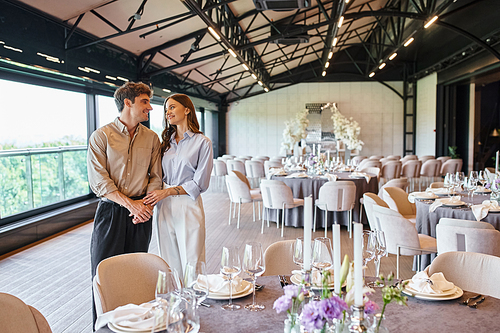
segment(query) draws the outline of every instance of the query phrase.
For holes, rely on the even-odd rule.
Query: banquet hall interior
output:
[[[118,115],[112,93],[126,82],[144,82],[153,90],[149,120],[142,123],[160,136],[165,125],[163,101],[173,93],[187,94],[194,102],[201,131],[212,141],[214,164],[209,189],[202,194],[206,223],[206,269],[209,274],[219,273],[222,246],[233,245],[243,248],[246,242],[260,242],[264,250],[274,243],[304,236],[305,225],[313,219],[312,237],[335,238],[332,225],[340,224],[341,257],[355,258],[353,222],[362,222],[364,230],[382,229],[386,234],[388,254],[381,258],[380,273],[398,273],[401,280],[412,279],[419,267],[423,270],[444,252],[439,241],[441,218],[481,221],[498,233],[500,218],[496,216],[500,187],[488,189],[491,178],[479,178],[472,189],[465,179],[448,182],[447,174],[462,172],[471,181],[474,170],[495,177],[500,157],[500,2],[496,0],[51,0],[0,0],[0,95],[2,100],[0,130],[0,293],[12,294],[42,313],[53,332],[92,332],[92,286],[89,249],[94,217],[99,199],[89,188],[87,164],[88,139],[95,130],[113,121]],[[333,183],[355,185],[350,208],[328,208],[321,191]],[[404,253],[389,226],[391,210],[408,225],[419,249]],[[278,181],[290,190],[292,203],[274,204],[266,198],[266,181]],[[500,237],[492,235],[494,251],[471,250],[496,257],[500,256]],[[238,179],[250,188],[243,201],[232,188]],[[155,227],[149,253],[159,254]],[[374,262],[367,263],[366,276],[377,276]],[[452,197],[450,190],[464,190],[460,197]],[[417,166],[414,172],[404,165],[410,161]],[[308,214],[308,197],[312,197],[312,214]],[[449,202],[436,200],[443,192]],[[275,330],[282,331],[283,317]],[[500,309],[500,300],[490,307]]]

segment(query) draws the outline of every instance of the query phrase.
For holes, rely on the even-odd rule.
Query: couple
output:
[[[124,253],[147,252],[152,232],[151,216],[156,221],[160,256],[181,274],[187,261],[205,261],[205,220],[201,194],[208,189],[213,163],[212,143],[200,132],[193,102],[184,94],[175,94],[166,98],[164,106],[165,127],[160,144],[157,134],[140,123],[149,120],[149,113],[152,109],[150,102],[152,91],[148,86],[142,83],[127,82],[115,92],[114,97],[120,115],[113,122],[96,130],[89,139],[88,155],[87,160],[89,183],[92,190],[100,199],[95,216],[90,250],[91,256],[92,280],[95,275],[98,264],[106,258]],[[93,306],[94,323],[96,319],[95,305]]]

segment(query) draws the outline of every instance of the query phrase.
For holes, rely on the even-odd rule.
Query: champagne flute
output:
[[[262,244],[255,242],[250,242],[245,245],[244,255],[243,262],[243,269],[248,275],[252,277],[253,283],[253,300],[252,304],[245,305],[245,309],[252,311],[260,311],[265,309],[265,305],[260,305],[255,303],[255,289],[257,276],[259,276],[263,274],[265,270],[265,262],[262,249]]]
[[[222,248],[222,253],[220,269],[221,274],[227,277],[229,281],[229,291],[230,291],[228,304],[222,305],[222,309],[230,311],[240,310],[241,306],[240,305],[232,303],[232,288],[233,290],[232,282],[233,278],[240,274],[241,270],[241,266],[238,247],[234,246],[226,246]]]
[[[209,293],[209,289],[206,271],[206,266],[204,262],[188,262],[185,267],[184,282],[184,287],[192,292],[196,299],[196,304],[199,305],[206,299]],[[203,282],[198,284],[198,281]]]
[[[368,262],[375,258],[375,245],[374,236],[373,232],[368,230],[364,230],[362,235],[363,237],[362,243],[363,249],[362,248],[363,263],[363,280],[365,276],[365,270],[364,268],[367,266]]]

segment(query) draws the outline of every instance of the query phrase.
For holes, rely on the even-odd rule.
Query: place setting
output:
[[[435,273],[430,276],[428,274],[428,268],[426,270],[419,272],[410,279],[402,282],[406,284],[402,292],[408,295],[419,299],[431,301],[442,301],[451,300],[459,298],[463,295],[463,290],[449,281],[448,282],[442,272]]]

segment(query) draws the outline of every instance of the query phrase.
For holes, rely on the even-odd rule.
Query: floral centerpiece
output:
[[[285,121],[285,128],[283,132],[283,138],[282,147],[287,150],[293,150],[296,143],[300,142],[301,140],[306,138],[307,134],[306,129],[309,123],[307,116],[309,112],[306,108],[305,110],[299,111],[293,119],[289,121]]]
[[[362,150],[362,147],[365,143],[358,138],[361,130],[358,122],[351,117],[348,120],[345,116],[341,114],[337,107],[336,103],[328,103],[323,106],[323,110],[329,108],[331,109],[332,114],[331,118],[333,122],[333,131],[336,139],[341,140],[345,144],[348,149],[353,150]]]
[[[370,328],[369,332],[379,333],[387,331],[387,329],[382,330],[382,326],[381,325],[384,318],[384,313],[387,305],[394,301],[398,304],[407,306],[407,297],[402,295],[402,292],[408,282],[408,281],[395,284],[391,283],[393,280],[393,273],[390,273],[386,278],[381,274],[378,278],[382,281],[377,281],[377,284],[384,285],[382,289],[382,293],[384,304],[381,311],[380,316],[376,317],[371,328]]]
[[[493,174],[490,175],[493,177],[487,177],[487,179],[486,183],[484,187],[491,190],[490,200],[494,200],[499,201],[500,199],[500,178],[499,178]],[[493,178],[494,176],[494,179],[490,179]]]
[[[301,304],[305,298],[305,294],[301,284],[300,286],[294,285],[288,285],[283,288],[285,294],[277,299],[274,303],[273,308],[279,313],[286,311],[288,317],[285,323],[285,332],[300,332],[298,317]]]

